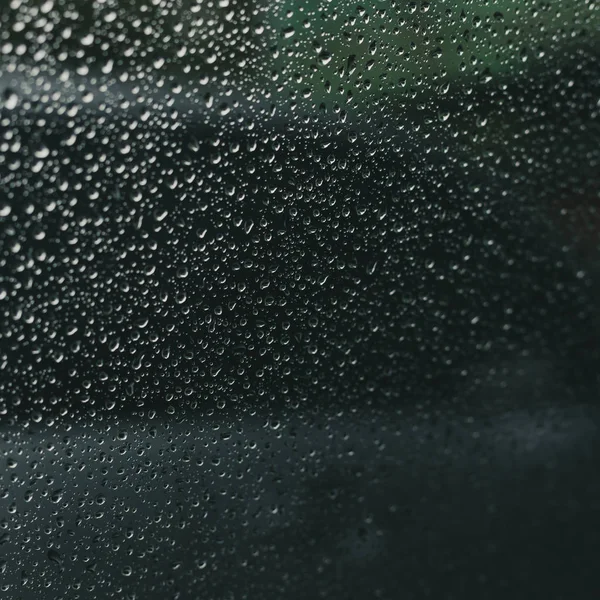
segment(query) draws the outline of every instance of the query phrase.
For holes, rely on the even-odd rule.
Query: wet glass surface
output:
[[[600,234],[598,6],[591,2],[345,2],[8,0],[0,5],[0,591],[2,599],[387,598],[588,598],[597,593],[600,499],[598,413]]]

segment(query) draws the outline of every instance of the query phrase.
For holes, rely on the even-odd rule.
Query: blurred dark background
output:
[[[349,4],[115,3],[12,2],[0,10],[0,453],[0,590],[7,599],[146,598],[594,598],[598,596],[600,481],[598,475],[599,221],[597,17],[593,5],[565,1],[555,6],[501,2],[482,8],[452,3],[383,3],[375,9]]]

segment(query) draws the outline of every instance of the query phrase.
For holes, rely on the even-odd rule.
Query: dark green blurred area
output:
[[[575,61],[577,51],[596,47],[600,22],[596,5],[592,1],[566,0],[551,3],[508,0],[492,2],[404,2],[386,1],[367,3],[340,0],[296,2],[163,0],[159,1],[128,0],[106,1],[14,0],[1,5],[3,59],[57,71],[79,69],[101,78],[103,74],[144,84],[144,78],[186,86],[219,83],[248,95],[264,97],[287,109],[343,106],[350,110],[365,111],[375,99],[384,100],[386,111],[399,112],[405,103],[445,94],[451,88],[522,78]]]

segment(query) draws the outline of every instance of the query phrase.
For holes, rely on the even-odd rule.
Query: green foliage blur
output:
[[[229,86],[244,95],[308,110],[340,105],[350,110],[365,110],[375,98],[395,98],[397,107],[447,93],[451,86],[469,86],[519,79],[577,59],[575,49],[596,48],[600,27],[599,11],[592,0],[525,1],[521,0],[474,1],[438,0],[415,2],[386,0],[364,3],[353,0],[214,0],[11,0],[0,7],[1,40],[15,48],[24,43],[28,49],[17,58],[22,62],[45,62],[59,74],[64,69],[89,69],[89,73],[109,73],[127,82],[147,78],[156,83]]]

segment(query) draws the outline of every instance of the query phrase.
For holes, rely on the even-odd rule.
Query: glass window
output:
[[[600,547],[599,390],[600,330],[599,8],[592,0],[373,1],[331,0],[5,0],[0,3],[0,461],[0,596],[12,600],[259,598],[263,599],[586,598],[596,592]]]

